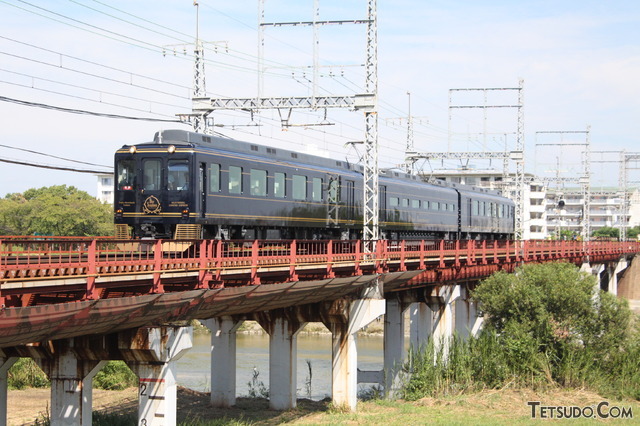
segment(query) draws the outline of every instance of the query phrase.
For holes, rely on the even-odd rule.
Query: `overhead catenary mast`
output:
[[[214,99],[205,97],[193,98],[192,113],[187,116],[200,116],[205,117],[213,111],[222,109],[251,111],[253,113],[262,109],[283,109],[304,108],[313,110],[331,108],[347,108],[363,111],[365,115],[365,142],[363,184],[363,238],[366,252],[373,252],[379,236],[378,179],[378,151],[377,76],[377,0],[368,0],[368,15],[366,20],[319,21],[317,14],[318,4],[316,0],[313,21],[264,23],[264,10],[259,11],[259,68],[262,69],[262,60],[264,38],[261,34],[263,28],[268,27],[297,26],[312,26],[316,28],[320,25],[366,24],[367,39],[365,71],[365,93],[345,96],[318,96],[315,90],[311,97],[262,97],[263,85],[261,75],[258,76],[258,95],[252,98],[222,98]],[[314,51],[317,51],[317,32],[314,30]],[[263,0],[258,3],[263,7]],[[314,58],[314,65],[317,66],[317,62]],[[314,70],[314,79],[317,74]]]

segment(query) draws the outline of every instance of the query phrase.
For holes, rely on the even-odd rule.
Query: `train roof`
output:
[[[160,144],[186,144],[196,147],[203,147],[214,148],[272,158],[288,162],[298,162],[333,169],[343,169],[358,173],[363,173],[364,169],[362,165],[315,155],[271,147],[264,145],[216,136],[208,135],[176,129],[159,131],[155,133],[153,142],[144,143],[139,145]],[[457,188],[478,193],[484,193],[499,196],[498,192],[489,189],[438,180],[427,183],[445,188]],[[426,183],[418,176],[406,173],[396,169],[380,169],[379,173],[381,177],[419,183]]]

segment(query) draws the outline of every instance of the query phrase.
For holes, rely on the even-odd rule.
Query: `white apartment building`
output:
[[[584,199],[581,188],[559,188],[550,186],[531,174],[525,174],[524,211],[524,239],[543,239],[559,236],[564,229],[581,235]],[[591,222],[591,232],[604,227],[621,227],[625,222],[623,210],[623,192],[617,188],[598,189],[593,188],[591,192],[590,212]],[[429,177],[468,185],[488,188],[500,191],[509,198],[515,198],[515,191],[511,188],[505,188],[503,172],[495,170],[464,169],[460,170],[442,170],[433,172]],[[629,195],[629,210],[627,214],[627,222],[629,227],[640,225],[640,193],[635,188]]]
[[[113,192],[114,190],[114,175],[111,173],[107,173],[103,174],[96,174],[97,178],[97,194],[96,198],[103,203],[113,204],[114,196]]]

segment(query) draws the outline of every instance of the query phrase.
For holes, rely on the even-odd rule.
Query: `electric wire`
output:
[[[177,108],[184,108],[184,105],[178,105],[144,99],[103,90],[95,89],[88,87],[59,81],[40,77],[18,72],[0,68],[0,72],[1,71],[12,74],[30,78],[34,81],[38,80],[61,85],[89,91],[96,92],[100,94],[106,94],[110,95],[124,98],[139,101],[146,102],[150,104],[155,104]]]
[[[96,116],[106,118],[123,119],[140,121],[163,122],[179,123],[186,124],[179,120],[173,119],[174,120],[153,118],[127,116],[115,114],[103,113],[77,109],[67,108],[40,103],[25,101],[8,97],[0,96],[0,101],[18,104],[25,106],[34,107],[65,112],[70,113]],[[102,102],[80,97],[52,91],[36,88],[36,90],[42,90],[46,92],[68,96],[84,100],[103,103],[109,105],[113,105],[124,108],[135,109],[118,105]],[[0,82],[4,83],[8,82],[0,81]]]
[[[4,158],[0,158],[0,162],[8,163],[18,165],[40,168],[55,170],[67,171],[83,173],[94,174],[101,174],[110,173],[104,171],[83,169],[79,169],[67,167],[50,165],[35,163],[31,163],[23,161],[13,160]]]
[[[108,168],[114,168],[110,166],[76,160],[45,153],[38,151],[22,148],[12,146],[3,144],[0,144],[0,147],[21,151],[43,156],[62,160],[76,163],[88,165],[101,167]]]

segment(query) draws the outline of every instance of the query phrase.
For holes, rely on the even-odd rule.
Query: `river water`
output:
[[[300,333],[297,339],[297,394],[298,398],[309,398],[319,400],[331,395],[331,334],[314,334]],[[247,334],[237,333],[236,377],[236,396],[248,396],[251,388],[257,389],[256,385],[249,385],[256,371],[258,376],[254,383],[261,382],[268,391],[269,375],[269,337],[266,333],[260,334]],[[194,334],[193,347],[178,361],[177,383],[182,386],[199,391],[211,391],[210,380],[210,334]],[[358,368],[362,370],[381,370],[383,366],[383,338],[379,336],[364,336],[357,337],[358,361]],[[307,360],[311,366],[311,377],[310,375]],[[365,385],[359,385],[362,389],[366,389]]]

